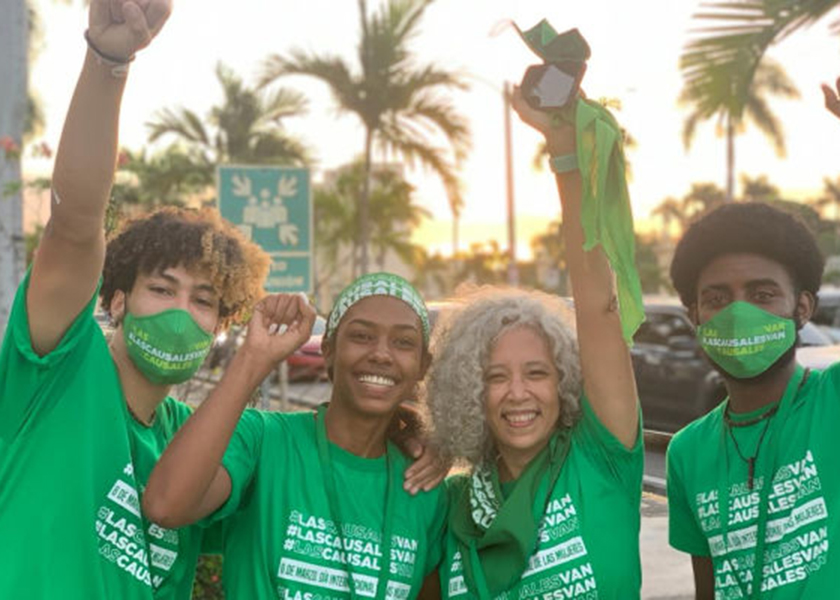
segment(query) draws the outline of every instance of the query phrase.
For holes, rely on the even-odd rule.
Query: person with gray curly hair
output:
[[[577,422],[580,411],[581,373],[572,313],[562,299],[543,293],[483,286],[458,297],[454,307],[443,315],[435,331],[432,349],[435,359],[427,386],[427,399],[434,425],[433,442],[445,456],[458,457],[473,465],[492,460],[497,452],[491,429],[485,418],[484,385],[475,385],[484,380],[484,372],[490,351],[497,340],[513,329],[527,327],[539,335],[550,348],[554,366],[559,376],[557,394],[560,410],[559,427],[570,428]]]
[[[424,590],[423,597],[468,598],[598,598],[602,600],[639,599],[641,586],[639,543],[641,487],[644,461],[639,404],[627,341],[635,325],[623,326],[626,305],[619,307],[612,266],[601,243],[584,249],[585,236],[581,218],[584,185],[576,160],[577,135],[574,127],[528,105],[517,87],[511,100],[521,119],[545,135],[561,199],[568,264],[574,296],[574,320],[562,299],[540,293],[485,287],[462,297],[436,330],[432,344],[433,362],[427,381],[427,398],[432,418],[433,436],[443,453],[468,464],[468,472],[449,477],[449,528],[438,581]],[[625,186],[622,163],[614,184]],[[634,274],[616,267],[616,279]]]

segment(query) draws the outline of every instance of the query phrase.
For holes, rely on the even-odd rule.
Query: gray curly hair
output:
[[[476,465],[495,456],[495,448],[490,431],[486,423],[484,399],[485,394],[484,371],[493,347],[502,334],[515,327],[528,326],[544,337],[554,358],[554,363],[559,375],[558,398],[561,407],[558,427],[571,427],[578,419],[580,411],[581,371],[573,317],[562,299],[539,292],[483,286],[454,300],[452,310],[446,310],[435,327],[432,339],[433,362],[426,383],[426,400],[432,420],[432,442],[442,454]]]

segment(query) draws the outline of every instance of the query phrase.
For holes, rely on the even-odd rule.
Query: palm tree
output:
[[[689,192],[682,199],[684,213],[691,219],[710,211],[728,201],[723,191],[716,185],[712,183],[693,183]]]
[[[247,87],[234,71],[220,63],[215,72],[222,87],[224,99],[221,105],[212,107],[206,120],[213,128],[209,129],[195,112],[186,108],[166,108],[158,111],[152,121],[146,124],[150,131],[149,141],[153,142],[166,135],[173,135],[193,153],[198,169],[211,178],[217,165],[227,163],[304,165],[310,161],[309,153],[300,140],[286,132],[282,125],[283,118],[303,115],[307,102],[300,93],[281,88],[270,94]]]
[[[415,275],[412,282],[422,293],[424,297],[438,297],[450,295],[451,287],[452,261],[438,253],[430,254],[423,246],[415,246],[414,257],[412,261]]]
[[[840,178],[833,181],[828,178],[824,178],[824,189],[823,194],[813,203],[821,212],[826,210],[827,208],[831,208],[835,221],[840,221]]]
[[[676,223],[680,231],[684,230],[689,219],[685,212],[685,208],[683,202],[672,197],[668,197],[661,202],[652,210],[651,215],[655,217],[660,217],[663,222],[663,233],[666,237],[670,236],[671,228],[672,223]]]
[[[782,40],[796,30],[814,23],[840,4],[838,0],[714,0],[701,2],[701,10],[694,17],[701,24],[695,30],[680,59],[681,68],[688,88],[708,90],[697,95],[711,98],[715,96],[715,91],[723,82],[730,91],[729,108],[734,115],[742,114],[747,102],[747,92],[756,76],[764,55],[770,45]],[[831,25],[835,31],[840,31],[840,21]]]
[[[781,195],[778,187],[769,181],[767,175],[762,175],[753,178],[746,175],[742,175],[742,197],[744,201],[755,202],[770,202],[781,199]]]
[[[734,142],[735,135],[743,130],[748,120],[755,124],[771,141],[779,156],[784,156],[785,151],[784,136],[782,125],[770,109],[766,99],[769,94],[790,98],[799,98],[799,92],[780,65],[766,59],[757,66],[754,76],[746,86],[742,88],[724,69],[709,78],[687,78],[679,99],[680,103],[691,107],[691,111],[684,122],[683,141],[687,150],[692,144],[698,123],[716,116],[718,128],[726,136],[726,199],[731,202],[734,197],[734,173],[735,169]]]
[[[454,218],[459,216],[463,202],[455,167],[469,148],[469,130],[465,119],[454,110],[452,103],[436,95],[437,91],[445,89],[465,89],[466,85],[458,75],[433,65],[418,65],[408,47],[409,40],[417,34],[420,20],[432,0],[389,0],[369,16],[366,0],[358,0],[361,35],[357,48],[359,65],[355,68],[341,57],[329,54],[315,55],[300,49],[293,49],[286,55],[272,55],[265,61],[260,84],[266,86],[282,77],[296,74],[310,76],[327,84],[340,110],[357,115],[364,128],[364,184],[359,197],[360,267],[363,274],[368,271],[369,218],[372,169],[374,147],[382,152],[385,163],[389,154],[404,159],[410,168],[417,164],[431,169],[443,182]],[[444,138],[449,148],[441,148],[429,135]]]
[[[389,168],[379,168],[374,171],[370,197],[371,246],[375,253],[379,269],[383,269],[388,252],[392,252],[406,264],[413,264],[418,247],[410,241],[412,229],[419,225],[422,219],[431,216],[427,210],[414,203],[413,195],[414,189],[397,170]],[[344,264],[338,258],[347,246],[356,249],[360,243],[358,199],[363,188],[366,176],[363,162],[359,161],[341,169],[332,184],[316,188],[314,196],[314,214],[316,226],[316,241],[319,251],[331,267],[330,276]],[[351,252],[352,272],[354,277],[360,265],[354,260],[358,253]]]

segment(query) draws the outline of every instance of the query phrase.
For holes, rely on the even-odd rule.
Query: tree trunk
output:
[[[453,212],[453,223],[452,254],[453,258],[458,256],[459,246],[459,215]]]
[[[27,108],[27,36],[28,32],[26,4],[24,0],[0,0],[0,83],[0,138],[9,137],[21,148]],[[23,273],[25,258],[22,211],[21,165],[19,158],[7,156],[0,148],[0,339],[4,334],[15,292]]]
[[[368,273],[369,220],[369,206],[373,164],[372,163],[372,148],[373,132],[369,127],[366,131],[364,166],[364,177],[362,195],[360,199],[358,214],[359,224],[358,222],[359,231],[360,253],[359,265],[362,276]]]
[[[727,169],[726,182],[726,200],[731,203],[734,199],[734,183],[735,169],[734,146],[735,127],[731,115],[727,116],[726,140],[727,146],[726,165]]]

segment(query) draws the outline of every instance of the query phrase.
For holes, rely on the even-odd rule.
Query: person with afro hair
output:
[[[106,247],[104,225],[116,158],[120,103],[129,63],[158,33],[170,14],[171,0],[92,0],[86,39],[89,47],[65,124],[54,168],[51,215],[33,265],[17,291],[0,356],[0,598],[91,600],[189,599],[203,531],[199,526],[170,531],[149,521],[140,512],[141,496],[154,464],[191,410],[168,395],[172,385],[188,380],[200,366],[218,332],[255,310],[246,343],[252,363],[228,370],[215,393],[249,393],[264,374],[308,337],[315,314],[304,298],[294,297],[295,310],[287,311],[288,335],[269,336],[270,328],[283,320],[290,301],[273,296],[261,299],[269,258],[214,211],[163,210],[130,222]],[[109,342],[93,317],[98,293],[116,328]]]
[[[824,263],[812,233],[795,216],[763,203],[736,203],[719,207],[691,225],[677,246],[671,268],[672,282],[696,327],[700,347],[723,378],[729,396],[711,412],[689,424],[674,436],[667,451],[667,483],[669,510],[669,540],[672,547],[691,555],[697,598],[757,598],[778,600],[835,597],[840,570],[840,556],[833,546],[840,537],[840,473],[836,465],[840,442],[836,429],[840,419],[840,362],[822,371],[808,371],[796,362],[797,333],[815,311]]]

